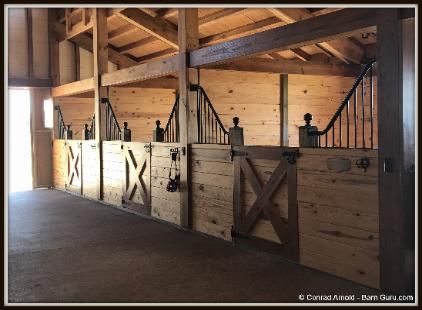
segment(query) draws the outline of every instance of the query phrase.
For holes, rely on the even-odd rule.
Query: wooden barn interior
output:
[[[7,14],[8,108],[20,112],[22,101],[12,99],[12,91],[28,91],[31,190],[9,194],[8,215],[9,302],[300,302],[300,294],[403,294],[415,295],[415,8],[269,7],[204,7],[194,8],[172,7],[8,7]],[[20,121],[8,123],[9,143],[22,127]],[[10,167],[9,177],[20,178]],[[10,151],[11,163],[19,155]]]

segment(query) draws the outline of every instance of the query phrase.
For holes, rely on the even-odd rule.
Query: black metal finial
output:
[[[84,127],[86,131],[88,128],[88,124],[85,123]]]
[[[239,117],[234,117],[233,119],[233,123],[235,127],[238,127],[239,121]]]
[[[157,128],[160,128],[161,121],[160,120],[156,120],[156,123],[155,121]]]
[[[310,113],[306,113],[304,116],[304,119],[306,123],[306,126],[310,126],[310,123],[312,119],[312,115]]]
[[[124,128],[126,129],[128,125],[128,122],[124,122]]]
[[[68,130],[70,130],[70,128],[71,124],[68,124],[67,127]]]

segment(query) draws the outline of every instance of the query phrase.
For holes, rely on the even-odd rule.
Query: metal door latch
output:
[[[287,162],[290,164],[294,164],[296,163],[296,159],[299,152],[300,151],[297,150],[293,151],[286,151],[281,155],[287,157]]]
[[[230,161],[233,161],[234,156],[248,156],[248,153],[246,152],[239,151],[235,150],[231,149],[233,150],[230,150]]]
[[[151,149],[151,145],[150,144],[146,144],[145,146],[144,144],[144,149],[146,153],[150,153]]]
[[[369,158],[365,157],[358,159],[356,162],[357,167],[360,168],[364,169],[364,171],[365,173],[367,169],[370,165],[370,161]]]

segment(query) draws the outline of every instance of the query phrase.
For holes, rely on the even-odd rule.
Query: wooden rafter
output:
[[[288,60],[275,57],[275,59],[268,59],[255,57],[251,58],[238,60],[233,62],[206,66],[204,68],[241,71],[256,72],[263,72],[283,74],[298,74],[317,75],[340,76],[356,77],[358,75],[360,67],[357,65],[326,63],[311,61],[304,62],[299,60]],[[276,55],[270,54],[272,57]]]
[[[190,57],[190,66],[196,67],[208,64],[222,62],[238,58],[261,54],[276,51],[280,51],[313,44],[323,41],[328,41],[336,39],[340,37],[350,36],[356,33],[364,31],[372,31],[375,27],[375,9],[345,9],[340,11],[309,19],[304,20],[248,36],[217,44],[212,46],[201,48],[191,52]]]
[[[240,35],[249,34],[253,34],[262,30],[267,27],[271,25],[275,25],[280,26],[286,24],[275,17],[271,17],[266,19],[259,21],[255,23],[251,23],[237,28],[203,38],[200,39],[200,44],[203,46],[211,45],[224,40],[227,40],[239,37]]]
[[[108,35],[108,39],[111,40],[124,34],[127,34],[137,29],[136,27],[135,27],[131,24],[126,24],[114,30],[109,32]]]
[[[117,49],[120,53],[124,53],[129,51],[130,50],[141,47],[152,42],[156,41],[156,38],[152,36],[146,38],[144,38],[140,40],[133,42],[127,44],[122,46]]]
[[[177,28],[171,23],[166,21],[159,18],[155,18],[140,10],[136,8],[128,8],[118,13],[119,16],[140,29],[146,32],[176,49],[178,49],[177,36]]]
[[[364,55],[364,51],[358,46],[346,38],[345,40],[340,39],[336,39],[332,41],[328,42],[321,42],[315,45],[327,51],[334,56],[340,59],[346,63],[350,63],[351,62],[360,64]],[[315,17],[314,15],[305,8],[272,8],[268,9],[272,14],[282,20],[288,24],[307,19]]]
[[[137,58],[136,61],[139,62],[143,62],[159,58],[166,56],[174,55],[177,54],[177,51],[172,48],[168,48],[170,49],[167,49],[156,52],[143,56]]]
[[[243,11],[246,8],[226,8],[201,17],[201,18],[198,19],[198,22],[199,26],[208,25],[217,22],[221,19],[235,14]]]

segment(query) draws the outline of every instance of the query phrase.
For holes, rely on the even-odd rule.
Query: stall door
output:
[[[248,244],[254,247],[275,253],[297,261],[299,256],[298,237],[298,226],[296,180],[296,149],[284,147],[273,147],[237,146],[232,149],[234,164],[234,225],[232,233],[235,242]]]
[[[82,142],[77,140],[67,140],[65,143],[66,148],[67,168],[67,180],[65,185],[65,189],[73,193],[82,194]]]
[[[128,142],[124,142],[122,146],[124,165],[123,192],[122,199],[122,206],[142,214],[151,215],[150,198],[150,179],[151,145],[150,143]]]

